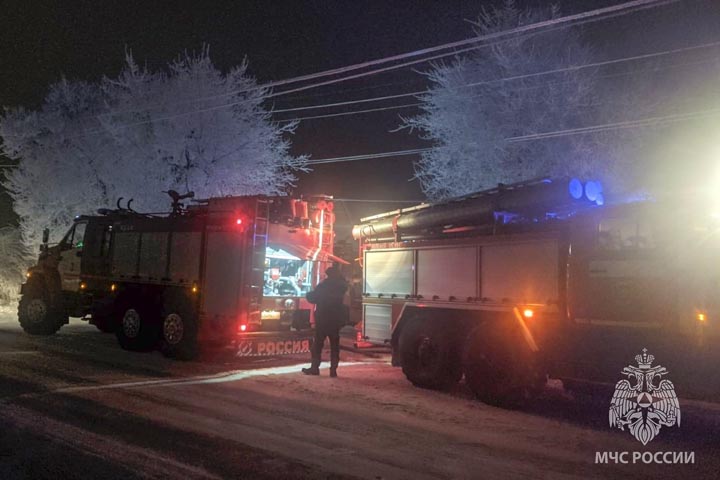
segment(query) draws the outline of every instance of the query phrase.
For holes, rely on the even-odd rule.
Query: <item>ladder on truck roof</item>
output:
[[[270,215],[270,205],[271,201],[266,197],[257,197],[255,205],[254,220],[253,224],[251,254],[251,273],[249,281],[250,291],[250,314],[248,318],[249,323],[261,323],[261,314],[263,294],[266,250],[268,242]]]

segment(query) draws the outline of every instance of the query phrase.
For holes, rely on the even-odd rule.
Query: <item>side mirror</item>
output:
[[[50,233],[48,228],[45,228],[43,231],[42,242],[45,244],[47,244],[49,240],[49,233]]]

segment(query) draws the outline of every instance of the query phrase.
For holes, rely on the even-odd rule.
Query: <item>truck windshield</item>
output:
[[[283,296],[287,297],[292,296],[305,296],[311,288],[312,268],[312,262],[301,259],[278,247],[268,247],[266,248],[263,296]]]
[[[60,243],[68,247],[82,249],[84,242],[84,237],[85,231],[87,224],[86,222],[80,222],[73,225],[63,238]]]

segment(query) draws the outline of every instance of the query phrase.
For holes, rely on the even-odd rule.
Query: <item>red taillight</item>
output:
[[[237,218],[236,221],[236,225],[242,225],[243,221],[242,222],[242,218]]]
[[[532,318],[534,315],[534,311],[531,309],[527,308],[523,310],[523,316],[526,318]]]
[[[245,324],[241,324],[240,326],[240,330],[241,332],[245,332],[247,329],[247,325]]]

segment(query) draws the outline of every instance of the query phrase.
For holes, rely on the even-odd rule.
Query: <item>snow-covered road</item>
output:
[[[502,410],[476,402],[462,384],[450,393],[419,390],[406,381],[400,369],[390,367],[387,357],[370,358],[344,351],[338,378],[302,376],[299,371],[305,364],[301,357],[242,364],[234,360],[218,360],[203,364],[171,362],[156,354],[142,355],[119,351],[111,336],[101,335],[82,323],[64,327],[59,336],[43,339],[29,338],[10,323],[0,323],[0,383],[5,425],[79,450],[141,476],[185,478],[271,477],[276,478],[327,478],[335,475],[375,479],[488,478],[612,478],[662,477],[716,478],[720,469],[720,407],[714,404],[683,401],[683,423],[680,429],[667,429],[646,448],[625,433],[607,427],[608,398],[601,395],[573,398],[556,381],[537,402],[519,411]],[[695,465],[595,465],[595,452],[642,451],[695,451]],[[0,453],[14,447],[0,443]]]

